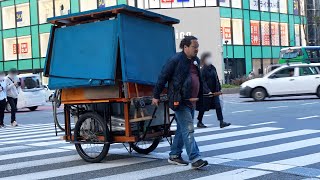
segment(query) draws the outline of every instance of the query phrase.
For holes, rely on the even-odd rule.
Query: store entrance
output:
[[[244,77],[246,74],[246,68],[245,59],[240,58],[236,58],[230,59],[229,57],[228,62],[229,60],[229,66],[227,66],[227,59],[224,59],[225,66],[225,70],[224,75],[225,73],[225,78],[227,81],[227,76],[229,72],[229,74],[230,82],[235,79]]]

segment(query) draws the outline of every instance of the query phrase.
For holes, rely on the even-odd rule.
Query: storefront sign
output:
[[[280,29],[281,41],[281,45],[284,46],[288,46],[288,33],[287,24],[281,24]]]
[[[23,18],[22,20],[22,11],[17,11],[16,14],[16,18],[17,22],[22,22]]]
[[[27,54],[28,52],[28,43],[22,43],[20,44],[13,44],[13,54],[18,54],[16,53],[21,54]]]
[[[229,27],[224,27],[224,33],[223,31],[224,37],[224,39],[227,40],[231,40],[231,28]]]
[[[17,50],[19,55],[20,52],[19,45],[20,44],[16,45],[18,44],[13,44],[13,54],[17,54]],[[17,46],[18,46],[18,47],[17,48]]]
[[[250,0],[250,9],[257,10],[258,10],[260,6],[260,10],[263,11],[268,11],[270,7],[270,11],[274,12],[278,12],[280,7],[280,0],[270,0],[270,3],[269,0],[260,0],[260,2],[259,4],[259,0]]]
[[[270,27],[269,23],[263,23],[261,24],[262,28],[262,36],[263,42],[262,40],[262,45],[270,45]]]
[[[251,22],[251,44],[254,45],[260,45],[260,35],[259,22]]]

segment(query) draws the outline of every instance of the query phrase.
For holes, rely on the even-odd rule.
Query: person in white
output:
[[[18,125],[16,121],[17,104],[18,98],[18,88],[19,88],[21,84],[19,79],[17,75],[18,75],[18,71],[15,69],[10,69],[9,72],[8,76],[5,79],[7,87],[7,100],[10,105],[11,109],[11,125],[15,127],[15,126],[19,126]]]
[[[6,105],[6,97],[7,99],[6,90],[5,74],[4,72],[0,72],[0,128],[6,127],[4,125],[4,113]]]

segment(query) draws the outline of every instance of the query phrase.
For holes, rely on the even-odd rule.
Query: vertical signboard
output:
[[[280,26],[281,44],[283,46],[287,46],[289,45],[288,40],[288,27],[287,23],[281,23]]]
[[[278,46],[280,45],[279,38],[279,24],[277,23],[271,23],[271,33],[272,45],[274,46]]]
[[[269,46],[270,44],[270,27],[269,22],[261,22],[261,26],[262,38],[262,45],[264,45]]]
[[[261,41],[260,43],[260,29],[259,22],[257,21],[252,21],[250,22],[251,30],[251,45],[260,45]]]

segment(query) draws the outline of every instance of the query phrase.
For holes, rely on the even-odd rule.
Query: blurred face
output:
[[[212,59],[210,55],[208,58],[206,58],[204,62],[206,66],[207,64],[207,66],[210,65],[212,63]]]
[[[0,73],[0,80],[3,80],[5,78],[5,74],[4,73]]]
[[[191,44],[188,48],[188,46],[184,46],[184,51],[188,58],[193,58],[197,56],[198,52],[199,45],[197,40],[193,40],[192,39]]]

